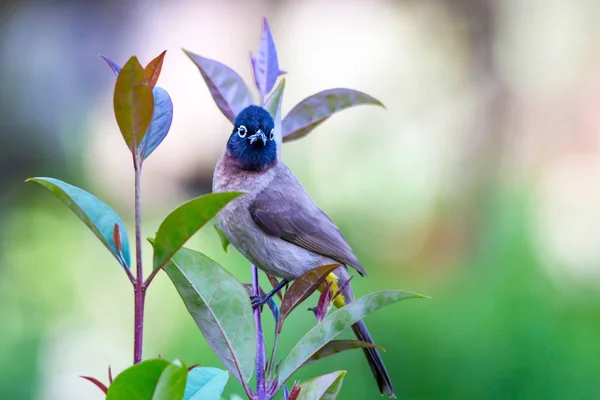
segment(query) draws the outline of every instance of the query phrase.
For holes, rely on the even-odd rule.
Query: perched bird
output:
[[[273,120],[266,110],[258,106],[250,105],[239,113],[225,151],[216,165],[213,178],[213,192],[242,191],[247,193],[233,200],[219,212],[218,217],[222,229],[233,246],[252,263],[265,272],[282,279],[279,285],[263,298],[253,299],[253,307],[260,306],[285,285],[309,270],[328,264],[342,264],[327,279],[341,288],[350,278],[347,266],[353,267],[363,276],[365,271],[335,224],[314,202],[297,179],[285,164],[278,160]],[[382,394],[395,398],[395,393],[389,376],[376,348],[365,348],[364,352]],[[364,323],[360,321],[351,326],[357,338],[365,342],[374,343]],[[334,304],[340,307],[354,300],[354,294],[347,283]]]

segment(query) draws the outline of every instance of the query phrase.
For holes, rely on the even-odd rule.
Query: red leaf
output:
[[[119,226],[116,222],[114,225],[113,234],[113,241],[115,245],[116,249],[119,254],[122,254],[122,240],[120,231]]]
[[[162,69],[163,61],[166,51],[166,50],[154,59],[146,66],[144,70],[147,78],[149,88],[154,88],[160,75]]]
[[[201,365],[202,364],[195,364],[189,367],[188,368],[188,372],[197,367]]]
[[[297,400],[299,395],[301,391],[301,387],[299,386],[298,382],[295,382],[291,390],[289,395],[288,400]]]
[[[106,394],[108,390],[108,388],[102,383],[98,380],[92,377],[84,376],[80,376],[80,377],[89,381],[94,384],[101,390]]]
[[[281,332],[283,323],[287,315],[295,308],[313,293],[315,292],[329,274],[342,265],[340,264],[331,264],[312,269],[307,272],[295,280],[285,294],[280,307],[280,316],[277,328],[277,332]]]

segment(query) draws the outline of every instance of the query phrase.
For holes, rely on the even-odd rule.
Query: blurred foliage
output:
[[[339,2],[323,10],[308,2],[266,2],[281,18],[269,18],[291,78],[285,91],[290,101],[329,86],[332,77],[377,95],[389,109],[333,117],[326,130],[287,147],[284,157],[309,191],[338,224],[368,271],[369,277],[352,279],[357,296],[383,289],[405,288],[430,295],[431,300],[394,305],[371,316],[366,321],[376,342],[388,351],[382,354],[401,399],[592,399],[600,396],[600,343],[600,302],[593,275],[582,286],[548,273],[552,259],[542,258],[536,230],[538,183],[562,156],[575,158],[584,153],[597,160],[598,60],[598,3],[588,1],[506,2],[462,1],[381,2],[383,10]],[[33,400],[100,399],[97,389],[77,375],[105,376],[108,363],[116,374],[131,364],[132,301],[129,284],[100,243],[62,204],[22,180],[43,172],[95,192],[123,215],[129,232],[133,231],[129,203],[122,205],[121,164],[108,162],[123,158],[121,138],[110,114],[92,115],[96,103],[109,104],[114,80],[95,56],[98,50],[120,59],[137,51],[140,36],[155,44],[148,56],[167,47],[172,54],[191,44],[239,67],[249,42],[239,43],[240,30],[253,40],[245,22],[259,16],[260,8],[236,3],[234,8],[168,4],[171,20],[159,34],[178,33],[161,43],[142,22],[158,30],[154,14],[131,15],[131,3],[111,1],[78,8],[59,1],[38,4],[14,0],[0,24],[3,42],[0,73],[3,101],[0,111],[0,224],[0,399]],[[146,201],[180,196],[144,212],[144,237],[153,236],[168,210],[199,193],[172,192],[185,181],[209,182],[214,159],[210,147],[228,126],[208,96],[185,97],[202,90],[197,73],[182,54],[179,65],[165,63],[166,85],[177,104],[172,135],[145,167],[152,193]],[[159,273],[148,297],[145,357],[180,358],[186,363],[219,366],[166,275]],[[295,379],[304,380],[341,368],[348,369],[339,398],[372,398],[376,388],[360,349],[326,359],[299,372]],[[229,268],[240,280],[250,281],[248,263],[233,249],[224,255],[217,235],[208,228],[188,243]],[[285,324],[279,352],[284,355],[314,323],[314,314],[299,307]],[[567,180],[590,190],[598,186],[591,169],[570,169]],[[591,211],[568,202],[568,212],[580,211],[590,224],[597,224]],[[105,159],[95,158],[96,135],[110,148]],[[206,34],[217,27],[233,36],[220,38]],[[128,21],[141,32],[130,30],[114,21]],[[147,244],[145,265],[151,265],[151,247]],[[169,73],[196,81],[168,80]],[[267,338],[274,329],[265,317]],[[303,63],[294,55],[311,52]],[[170,18],[156,5],[161,21]],[[572,188],[563,184],[559,192],[570,193]],[[586,191],[573,196],[594,199]],[[226,394],[240,389],[229,383]],[[575,235],[568,225],[557,229]],[[343,135],[358,139],[339,143]],[[379,65],[376,75],[368,66]]]

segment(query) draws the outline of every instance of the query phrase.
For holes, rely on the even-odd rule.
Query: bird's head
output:
[[[276,142],[274,128],[274,122],[268,111],[258,106],[250,105],[241,111],[236,118],[233,131],[227,143],[227,148],[230,154],[239,164],[243,169],[260,171],[274,165],[277,159]]]

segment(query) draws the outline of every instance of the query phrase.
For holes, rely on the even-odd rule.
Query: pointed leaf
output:
[[[91,194],[79,188],[61,181],[57,179],[44,177],[28,178],[27,182],[35,182],[43,186],[49,190],[57,197],[90,229],[115,257],[120,264],[125,268],[129,268],[130,264],[130,250],[128,238],[124,224],[114,210]],[[119,249],[113,238],[115,224],[119,225],[119,230],[121,234],[121,244]]]
[[[334,372],[320,376],[304,382],[300,384],[301,390],[300,394],[297,399],[300,400],[335,400],[341,388],[346,371],[336,371]]]
[[[340,264],[331,264],[312,269],[308,271],[294,281],[286,292],[281,304],[280,311],[280,318],[277,327],[277,332],[281,332],[282,326],[285,319],[291,312],[294,309],[316,291],[330,273],[341,266]]]
[[[286,116],[282,122],[282,127],[283,141],[286,142],[296,140],[305,136],[335,113],[350,107],[363,104],[368,104],[385,107],[380,101],[364,93],[349,89],[339,88],[322,91],[301,101]]]
[[[253,69],[256,84],[263,99],[268,93],[272,90],[278,77],[281,73],[278,60],[276,47],[266,18],[262,18],[262,28],[261,37],[256,58],[251,55],[251,62]]]
[[[159,77],[161,72],[163,63],[164,57],[166,53],[166,49],[158,56],[149,63],[144,69],[148,83],[149,88],[154,88]]]
[[[230,241],[229,240],[222,229],[221,228],[219,224],[218,223],[214,225],[214,228],[218,235],[220,239],[223,249],[225,253],[228,253],[228,246],[230,245]]]
[[[297,400],[301,392],[301,388],[298,383],[299,382],[295,382],[291,390],[288,395],[288,400]]]
[[[224,389],[229,377],[229,372],[215,368],[207,367],[203,367],[201,368],[196,368],[189,372],[184,395],[183,400],[202,400],[219,399]]]
[[[184,394],[188,374],[187,367],[183,366],[180,362],[170,364],[163,372],[157,384],[153,395],[152,400],[160,400],[181,399]]]
[[[166,360],[160,359],[154,359],[141,362],[127,369],[117,376],[108,390],[106,400],[164,400],[181,399],[184,394],[185,384],[187,376],[187,368],[178,362],[171,363]]]
[[[310,330],[295,346],[281,364],[279,375],[279,382],[284,382],[304,363],[326,344],[352,325],[362,319],[369,314],[392,303],[405,299],[426,297],[419,294],[403,291],[382,291],[369,294],[360,298],[328,315],[325,319]]]
[[[281,158],[282,136],[281,106],[283,98],[283,94],[285,87],[286,81],[284,77],[280,82],[269,98],[267,100],[264,107],[270,114],[274,120],[275,130],[276,145],[278,158]]]
[[[97,54],[102,58],[103,58],[108,65],[112,70],[115,76],[119,76],[118,75],[121,69],[121,67],[119,66],[111,60],[104,56],[105,55]]]
[[[224,192],[222,193],[212,193],[194,199],[182,205],[169,214],[161,224],[157,232],[154,245],[154,269],[160,268],[184,245],[186,241],[200,229],[220,211],[229,202],[243,193],[239,192]]]
[[[385,351],[383,348],[377,345],[362,341],[358,340],[334,340],[329,342],[319,350],[310,357],[302,366],[303,367],[317,361],[337,354],[348,350],[364,348],[376,348],[380,350]]]
[[[234,123],[237,114],[249,105],[253,103],[251,92],[243,80],[235,71],[221,63],[195,54],[188,51],[184,50],[186,54],[197,66],[216,104],[227,119]]]
[[[87,380],[95,385],[105,394],[107,393],[108,389],[104,384],[97,379],[92,377],[84,376],[79,376],[82,378]]]
[[[152,90],[148,85],[145,72],[136,57],[132,56],[127,62],[118,75],[115,88],[114,97],[114,109],[117,122],[122,134],[123,138],[133,154],[137,155],[139,147],[149,127],[153,114],[154,102]]]
[[[187,308],[210,346],[229,371],[239,380],[246,384],[253,375],[256,353],[256,329],[249,297],[243,285],[221,266],[203,254],[183,247],[172,257],[171,261],[164,266],[165,271],[175,286]]]
[[[170,129],[173,117],[173,105],[170,97],[167,91],[159,87],[155,87],[152,91],[154,100],[154,107],[152,119],[147,132],[142,140],[140,147],[140,155],[144,160],[149,157],[152,152],[160,145],[166,136]]]

